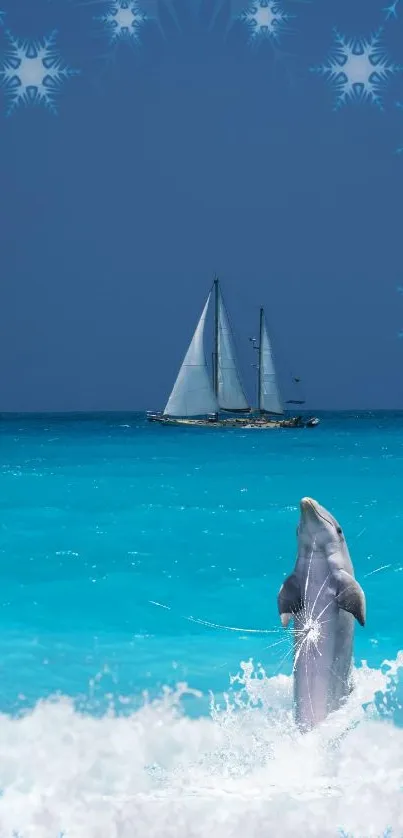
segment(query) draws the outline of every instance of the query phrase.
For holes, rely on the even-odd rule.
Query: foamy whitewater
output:
[[[363,667],[357,671],[356,690],[348,705],[308,736],[298,734],[292,720],[291,679],[285,675],[266,679],[263,670],[254,670],[252,663],[243,663],[240,678],[242,690],[232,702],[227,695],[221,705],[211,698],[211,718],[189,719],[181,713],[180,701],[186,685],[154,702],[145,701],[143,707],[128,717],[117,717],[112,710],[101,719],[77,713],[69,699],[38,703],[33,712],[18,720],[1,716],[1,783],[4,790],[0,806],[2,835],[20,834],[34,838],[63,834],[80,838],[131,838],[135,835],[228,838],[235,836],[333,836],[339,834],[369,837],[403,833],[402,778],[403,731],[393,725],[393,711],[384,711],[389,704],[399,704],[396,691],[397,666],[403,666],[403,656],[385,666],[386,674]]]
[[[403,679],[401,534],[403,511],[399,494],[403,459],[402,415],[378,417],[328,417],[321,430],[298,433],[189,433],[150,428],[137,417],[100,417],[89,420],[7,418],[3,426],[1,584],[0,838],[206,838],[261,838],[306,836],[372,838],[403,835]],[[366,629],[356,629],[355,688],[345,706],[314,731],[302,737],[293,723],[291,633],[278,626],[276,591],[293,563],[298,499],[306,493],[315,496],[337,515],[344,529],[358,577],[367,595],[368,617]]]

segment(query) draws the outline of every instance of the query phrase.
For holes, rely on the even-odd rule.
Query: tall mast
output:
[[[213,374],[214,392],[217,399],[218,397],[218,377],[219,359],[218,352],[219,330],[219,281],[217,277],[214,280],[214,293],[215,307],[214,330],[214,363]]]
[[[262,363],[263,341],[263,334],[264,314],[264,310],[262,306],[260,309],[259,342],[259,348],[258,371],[258,410],[262,413],[261,404],[261,382],[262,384],[261,375]]]

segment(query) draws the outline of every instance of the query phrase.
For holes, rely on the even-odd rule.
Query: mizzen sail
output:
[[[201,316],[186,354],[164,411],[164,415],[176,417],[199,416],[218,412],[218,406],[211,382],[206,362],[204,350],[204,334],[206,318],[211,295],[210,291]]]
[[[283,408],[277,382],[272,350],[271,343],[268,334],[263,309],[261,309],[260,318],[260,336],[259,359],[259,410],[275,414],[283,414]]]

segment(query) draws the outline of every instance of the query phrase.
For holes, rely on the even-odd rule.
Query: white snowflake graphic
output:
[[[250,40],[253,41],[260,39],[267,38],[277,40],[287,26],[290,16],[284,12],[278,0],[255,0],[249,7],[242,12],[240,17],[242,21],[246,23],[250,33]]]
[[[381,91],[390,76],[402,70],[402,67],[391,62],[380,43],[381,31],[367,39],[361,38],[348,38],[335,31],[335,39],[336,43],[332,55],[325,64],[311,70],[324,75],[336,90],[336,109],[350,101],[363,102],[370,102],[382,109]]]
[[[57,33],[53,33],[39,41],[20,40],[8,32],[7,34],[10,44],[9,48],[0,67],[0,83],[4,88],[10,102],[8,114],[20,105],[43,105],[51,111],[56,114],[55,100],[63,81],[79,72],[68,68],[60,57],[55,45]]]
[[[397,8],[399,4],[400,0],[393,0],[389,7],[385,7],[383,11],[386,13],[386,20],[388,20],[393,17],[397,19]]]
[[[107,11],[101,16],[97,17],[105,26],[112,42],[129,38],[134,42],[138,43],[140,29],[147,19],[147,17],[138,4],[136,0],[106,0],[108,7]]]

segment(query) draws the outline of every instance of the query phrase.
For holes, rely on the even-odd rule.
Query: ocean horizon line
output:
[[[10,419],[22,417],[35,419],[44,417],[47,418],[70,418],[77,417],[84,418],[105,417],[109,416],[113,417],[120,416],[146,417],[149,409],[113,409],[79,410],[75,409],[67,410],[40,410],[36,411],[26,410],[16,411],[0,410],[0,419]],[[317,413],[321,415],[343,414],[347,415],[366,415],[370,416],[382,414],[403,414],[403,407],[393,407],[363,408],[347,407],[339,408],[335,407],[331,408],[325,408],[313,407],[296,410],[285,410],[286,414],[290,413],[307,414]]]

